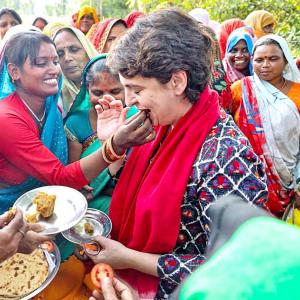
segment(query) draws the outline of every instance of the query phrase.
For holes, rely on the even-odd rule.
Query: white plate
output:
[[[32,203],[33,198],[37,195],[38,192],[44,192],[50,195],[55,195],[56,197],[54,212],[51,217],[46,219],[42,218],[39,219],[38,224],[45,226],[45,230],[41,232],[46,235],[50,235],[59,233],[68,229],[72,227],[80,221],[84,216],[87,210],[87,202],[85,197],[78,191],[72,188],[63,186],[45,186],[43,187],[37,188],[27,192],[18,198],[14,204],[15,207],[19,207],[23,212],[24,215],[30,213],[34,213],[36,210],[36,205]]]

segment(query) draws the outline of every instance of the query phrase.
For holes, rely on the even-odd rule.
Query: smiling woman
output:
[[[14,26],[22,23],[22,20],[18,13],[12,9],[8,8],[2,8],[0,11],[0,40],[3,39],[4,36],[9,29],[10,28]]]
[[[1,75],[0,80],[0,123],[6,125],[0,127],[0,213],[5,211],[12,206],[16,199],[25,192],[34,188],[45,185],[63,185],[72,187],[77,189],[81,188],[98,175],[109,163],[103,159],[107,150],[98,149],[93,153],[77,161],[67,165],[68,160],[67,145],[63,127],[62,118],[57,106],[57,101],[60,94],[61,81],[59,61],[53,41],[47,36],[37,32],[22,32],[11,37],[8,41],[0,58]],[[110,145],[116,155],[110,155],[110,161],[114,161],[126,151],[127,147],[132,147],[130,140],[135,144],[147,142],[146,138],[141,136],[146,127],[140,129],[138,125],[146,120],[146,113],[140,113],[132,122],[120,127],[118,131],[120,135],[114,135]],[[152,127],[148,125],[150,131],[147,136],[151,133]]]

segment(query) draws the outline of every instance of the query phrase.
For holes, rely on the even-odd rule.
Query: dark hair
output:
[[[106,64],[106,58],[102,58],[94,62],[88,69],[86,74],[84,83],[87,88],[88,88],[90,84],[94,82],[96,74],[103,73],[101,72],[106,72],[109,74],[118,82],[120,81],[119,78],[118,74],[113,74],[110,69]]]
[[[20,33],[16,34],[11,37],[5,46],[4,54],[5,62],[8,63],[12,63],[18,67],[22,68],[27,58],[29,57],[31,65],[34,65],[36,57],[37,57],[40,47],[42,43],[46,43],[51,44],[55,46],[54,42],[46,35],[39,32],[31,31],[27,31]]]
[[[162,84],[169,82],[174,72],[183,70],[187,73],[188,81],[185,93],[191,103],[196,102],[200,93],[203,91],[208,82],[210,73],[210,57],[209,52],[211,45],[211,38],[204,33],[200,32],[198,23],[186,14],[176,10],[164,10],[150,14],[142,18],[138,19],[134,26],[121,38],[116,46],[112,50],[108,59],[108,64],[111,68],[113,72],[116,72],[127,78],[131,78],[137,75],[150,78],[155,78]]]
[[[42,21],[46,26],[48,24],[47,20],[41,17],[37,17],[33,22],[32,25],[35,26],[35,23],[38,21]]]
[[[3,15],[8,14],[12,15],[16,20],[17,20],[19,24],[22,24],[22,20],[19,14],[14,10],[10,8],[4,8],[0,9],[0,19]]]
[[[273,39],[269,38],[265,38],[260,41],[258,41],[255,45],[253,49],[253,53],[252,54],[253,56],[256,50],[259,46],[268,45],[274,45],[278,47],[281,51],[284,59],[285,59],[286,62],[287,60],[281,47],[279,43]]]

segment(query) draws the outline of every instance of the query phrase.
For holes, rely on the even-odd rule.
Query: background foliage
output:
[[[295,56],[300,56],[300,0],[50,0],[0,0],[0,8],[5,6],[13,8],[20,12],[22,17],[28,15],[33,16],[36,12],[36,8],[37,4],[44,7],[47,15],[54,18],[61,16],[70,17],[81,5],[88,4],[96,7],[102,18],[107,17],[117,17],[124,18],[132,9],[137,9],[147,13],[162,8],[176,7],[188,11],[194,8],[199,7],[206,8],[209,12],[211,19],[221,22],[227,19],[235,17],[243,19],[253,10],[264,9],[273,13],[277,21],[276,32],[283,36],[287,39],[292,50]]]

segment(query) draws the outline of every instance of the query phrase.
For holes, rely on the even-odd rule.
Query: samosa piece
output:
[[[37,205],[36,211],[42,216],[42,217],[47,218],[51,217],[54,211],[54,209],[56,197],[55,195],[48,195],[47,193],[43,192],[38,192],[38,193],[34,199],[33,198],[33,203]]]

